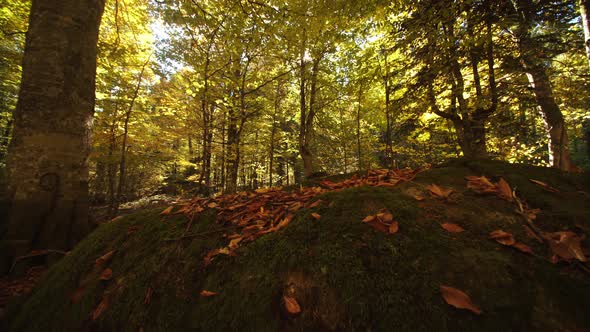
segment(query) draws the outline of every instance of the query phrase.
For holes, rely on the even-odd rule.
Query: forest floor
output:
[[[352,176],[330,177],[309,182],[307,187],[280,189],[276,188],[205,199],[186,200],[168,208],[146,209],[102,225],[50,269],[30,294],[11,299],[0,327],[16,331],[53,331],[76,330],[105,331],[215,331],[219,330],[264,331],[350,330],[383,331],[590,331],[590,269],[586,258],[590,253],[590,180],[586,174],[568,174],[552,169],[494,162],[472,162],[456,161],[441,167],[419,170],[376,170]]]

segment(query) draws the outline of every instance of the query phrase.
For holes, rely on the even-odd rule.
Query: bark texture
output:
[[[69,249],[88,233],[88,169],[87,162],[90,146],[90,137],[95,98],[95,81],[98,32],[105,0],[33,0],[23,62],[22,82],[17,105],[14,115],[14,132],[8,155],[9,191],[11,198],[11,207],[7,232],[5,239],[7,259],[36,248]]]

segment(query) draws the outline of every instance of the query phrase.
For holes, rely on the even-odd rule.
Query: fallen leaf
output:
[[[499,243],[507,246],[511,246],[515,244],[516,242],[512,234],[509,233],[502,230],[498,230],[491,232],[489,235],[489,237]]]
[[[100,280],[106,281],[111,279],[112,277],[113,272],[112,269],[108,268],[102,272],[100,276]]]
[[[471,189],[479,193],[492,193],[496,192],[497,189],[495,185],[488,179],[484,176],[467,176],[464,178],[468,181],[467,185],[467,188]]]
[[[514,200],[513,196],[512,191],[508,183],[502,178],[501,177],[497,185],[498,191],[498,195],[502,198],[506,200],[511,202]]]
[[[390,234],[394,234],[398,232],[399,228],[399,225],[397,221],[393,221],[389,226],[388,230]]]
[[[70,300],[72,304],[75,304],[80,301],[85,292],[86,288],[85,286],[81,286],[71,295]]]
[[[469,310],[478,315],[482,312],[479,307],[473,304],[470,298],[467,294],[462,291],[452,287],[448,286],[441,285],[440,287],[441,293],[446,303],[456,308]]]
[[[294,217],[294,215],[292,214],[288,214],[278,225],[274,227],[274,231],[277,231],[285,227],[291,222]]]
[[[321,219],[321,215],[317,213],[313,212],[315,213],[311,213],[311,215],[314,219],[319,220]]]
[[[237,248],[239,243],[243,240],[243,237],[238,237],[231,239],[231,240],[228,246],[231,249],[235,249]]]
[[[283,299],[282,297],[284,307],[287,313],[294,315],[298,314],[301,312],[301,308],[296,299],[292,297],[288,296],[283,296]]]
[[[381,221],[385,223],[391,223],[393,220],[393,215],[390,213],[386,212],[380,215],[380,216],[378,215]]]
[[[92,320],[94,321],[108,308],[109,304],[108,296],[104,295],[103,296],[101,301],[95,309],[92,314]]]
[[[215,208],[219,205],[217,203],[213,202],[210,203],[206,205],[208,206],[206,207],[211,208]]]
[[[362,222],[367,223],[374,221],[376,218],[376,216],[372,215],[370,215],[366,217],[362,220]]]
[[[587,262],[588,260],[585,255],[581,246],[582,237],[570,231],[561,231],[559,232],[549,233],[545,234],[545,237],[548,241],[552,252],[560,258],[567,261],[571,260],[576,259],[582,262]]]
[[[415,200],[419,201],[423,201],[425,198],[421,195],[417,194],[413,196]]]
[[[431,184],[426,187],[433,195],[438,197],[441,198],[448,198],[450,194],[455,190],[451,189],[447,189],[440,187],[435,184]]]
[[[151,299],[153,294],[153,289],[150,287],[148,287],[146,291],[146,293],[144,297],[144,303],[145,305],[149,305],[151,303]]]
[[[102,266],[104,264],[111,260],[115,252],[115,250],[111,250],[97,259],[96,258],[95,265],[98,268]]]
[[[202,290],[200,293],[200,296],[205,297],[209,297],[214,296],[218,294],[217,292],[214,292],[206,290]]]
[[[173,210],[174,206],[171,206],[167,208],[160,213],[160,215],[169,215]]]
[[[527,235],[532,238],[536,240],[540,243],[543,243],[543,241],[529,226],[525,225],[523,225],[524,228]]]
[[[310,203],[309,208],[314,208],[318,206],[323,203],[323,200],[319,199],[320,200],[317,200],[311,204]]]
[[[382,222],[377,218],[373,218],[372,221],[368,222],[364,222],[367,224],[377,230],[384,233],[389,233],[389,225],[386,224]]]
[[[529,179],[531,182],[541,186],[543,189],[549,192],[557,193],[561,192],[559,190],[541,181],[532,179]]]
[[[532,249],[528,246],[522,243],[517,242],[511,246],[513,247],[520,251],[524,253],[530,254],[534,254],[533,253]]]
[[[460,233],[466,230],[464,229],[458,225],[453,223],[444,223],[440,225],[442,228],[451,233]]]

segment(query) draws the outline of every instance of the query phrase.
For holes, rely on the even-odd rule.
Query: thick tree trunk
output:
[[[590,21],[589,17],[590,13],[589,14],[590,8],[590,0],[579,0],[579,6],[584,33],[584,41],[586,52],[590,66]]]
[[[537,103],[542,114],[546,125],[549,141],[549,161],[553,167],[568,171],[573,168],[569,151],[569,143],[566,126],[563,115],[554,97],[552,87],[545,66],[544,59],[538,57],[539,50],[543,47],[539,41],[535,40],[531,33],[535,27],[536,3],[531,0],[521,0],[513,3],[519,18],[519,24],[517,28],[518,45],[520,54],[520,59],[523,70],[525,72],[530,83]]]
[[[536,100],[543,115],[544,122],[547,129],[549,141],[549,161],[552,166],[566,171],[571,170],[572,166],[569,150],[569,141],[567,133],[566,126],[563,116],[553,96],[548,77],[543,69],[534,69],[525,67],[529,80],[533,88]]]
[[[89,232],[88,218],[88,167],[87,162],[90,146],[90,137],[95,98],[94,90],[95,86],[97,43],[100,20],[105,5],[105,0],[57,0],[47,1],[33,0],[23,62],[23,73],[19,98],[14,115],[14,134],[9,150],[8,165],[10,194],[12,199],[6,242],[9,256],[20,255],[34,248],[69,249]]]
[[[573,165],[571,161],[569,150],[569,141],[566,126],[563,115],[558,105],[555,100],[550,82],[543,64],[539,63],[533,58],[534,54],[532,49],[528,48],[530,44],[525,41],[521,41],[521,53],[523,69],[526,73],[533,90],[537,104],[539,105],[547,129],[549,141],[549,162],[553,167],[568,171],[572,169]]]

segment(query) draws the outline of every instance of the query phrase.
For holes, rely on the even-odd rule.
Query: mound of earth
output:
[[[243,226],[218,205],[224,198],[209,201],[199,200],[161,213],[163,209],[142,211],[102,225],[51,269],[27,300],[8,309],[8,328],[13,331],[55,331],[78,330],[103,331],[287,331],[329,330],[398,331],[577,331],[590,329],[590,277],[584,249],[590,247],[585,237],[590,234],[590,185],[585,175],[563,173],[558,170],[489,162],[457,162],[438,168],[410,173],[386,184],[388,174],[372,184],[359,177],[344,187],[335,180],[317,182],[324,189],[303,198],[305,191],[294,187],[292,196],[305,201],[291,215],[277,195],[289,196],[278,191],[246,195],[251,201],[230,211],[248,210],[258,196],[268,195],[255,214],[283,207],[287,212],[266,224],[254,217]],[[467,176],[485,176],[494,189],[468,185]],[[465,292],[448,300],[441,295],[446,286]],[[246,233],[246,227],[256,224],[258,233]],[[500,230],[506,232],[492,240],[489,233]],[[567,233],[571,242],[558,237]],[[470,303],[471,310],[457,308]]]

